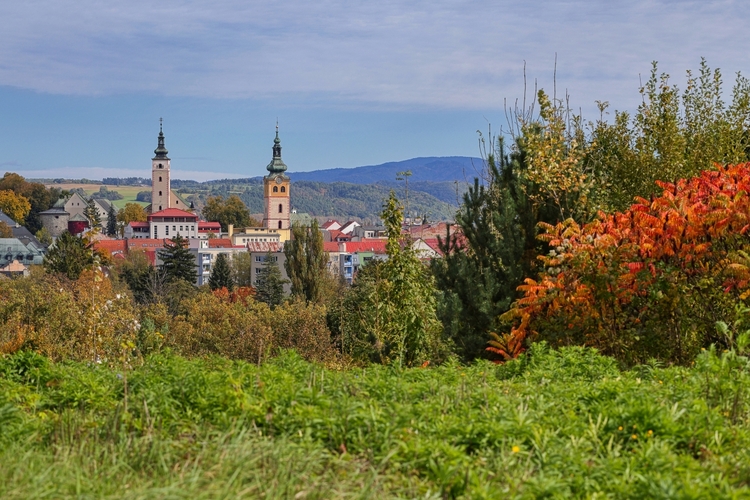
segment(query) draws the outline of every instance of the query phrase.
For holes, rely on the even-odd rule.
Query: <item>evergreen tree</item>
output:
[[[231,271],[227,255],[222,253],[218,255],[217,259],[211,271],[209,279],[209,285],[212,290],[223,288],[227,288],[231,292],[234,288],[234,282],[231,275]]]
[[[107,219],[107,235],[111,236],[115,236],[117,233],[117,214],[115,210],[114,205],[110,203]]]
[[[266,255],[261,270],[256,279],[256,299],[267,304],[272,308],[282,303],[284,298],[284,285],[290,281],[284,279],[278,266],[275,260],[275,256],[269,251]]]
[[[95,253],[91,247],[91,245],[86,243],[82,238],[65,231],[57,239],[45,256],[43,264],[46,271],[52,273],[58,273],[65,274],[70,280],[77,280],[83,270],[93,265],[95,261]]]
[[[553,205],[533,205],[529,198],[535,187],[524,183],[525,152],[521,140],[510,156],[505,154],[504,141],[499,139],[496,150],[487,156],[487,181],[483,186],[477,178],[465,196],[455,220],[461,230],[440,239],[441,249],[444,255],[443,259],[433,259],[431,267],[441,294],[438,310],[439,316],[443,323],[445,335],[451,338],[463,359],[468,361],[483,355],[490,333],[499,327],[498,316],[508,310],[516,295],[516,289],[525,277],[531,274],[536,254],[546,250],[536,239],[536,224],[541,220],[553,221],[557,211]]]
[[[93,198],[88,201],[88,204],[84,210],[83,214],[89,221],[92,228],[101,228],[101,217],[99,213],[98,209]]]
[[[328,254],[324,251],[322,234],[319,228],[317,220],[313,220],[312,226],[307,228],[295,223],[292,228],[292,238],[285,243],[284,251],[286,259],[285,267],[291,283],[291,294],[301,297],[310,302],[317,302],[321,301],[326,285],[330,278],[327,270]]]
[[[197,279],[197,275],[195,259],[187,247],[187,240],[178,235],[165,244],[164,250],[159,250],[159,256],[162,261],[161,269],[166,275],[167,281],[172,282],[178,280],[182,280],[190,284],[194,284]]]

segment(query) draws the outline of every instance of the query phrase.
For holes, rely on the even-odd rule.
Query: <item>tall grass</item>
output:
[[[381,365],[336,372],[307,362],[291,351],[260,366],[218,358],[191,360],[165,354],[148,357],[143,365],[123,374],[100,365],[56,363],[25,351],[0,359],[0,498],[433,498],[730,498],[750,496],[750,424],[744,387],[750,382],[746,367],[734,353],[704,352],[692,368],[648,366],[623,373],[612,360],[580,347],[553,351],[535,344],[530,355],[500,367],[484,362],[466,368],[456,364],[424,369],[398,369]]]

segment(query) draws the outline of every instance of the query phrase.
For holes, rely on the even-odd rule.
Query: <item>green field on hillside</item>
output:
[[[124,197],[120,200],[116,200],[113,202],[116,208],[123,208],[126,203],[137,203],[143,206],[149,205],[147,203],[135,201],[137,194],[142,191],[150,191],[150,186],[144,186],[109,185],[105,185],[108,190],[117,192]],[[54,187],[65,190],[81,188],[88,196],[98,191],[103,184],[78,184],[70,183],[68,184],[51,184],[46,187]]]
[[[334,370],[306,362],[291,351],[260,366],[217,358],[190,360],[166,354],[148,357],[142,365],[127,369],[69,362],[56,364],[26,351],[0,358],[0,498],[51,498],[644,498],[742,498],[750,496],[750,438],[747,359],[733,353],[704,352],[691,368],[647,366],[621,372],[613,360],[579,347],[552,351],[537,343],[528,356],[500,367],[483,361],[468,367],[457,364],[411,369],[382,366]]]

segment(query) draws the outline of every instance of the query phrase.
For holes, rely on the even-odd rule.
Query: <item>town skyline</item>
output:
[[[523,97],[525,68],[527,97],[531,98],[535,84],[552,93],[554,80],[559,97],[569,92],[571,106],[587,119],[597,119],[596,100],[608,101],[612,109],[635,111],[641,99],[637,88],[649,75],[652,60],[684,90],[686,69],[697,71],[702,56],[712,68],[722,69],[727,95],[735,72],[750,72],[744,49],[750,42],[750,35],[742,25],[750,16],[750,5],[733,0],[712,3],[653,1],[622,2],[584,1],[562,4],[548,0],[534,5],[503,3],[412,2],[307,4],[300,2],[275,3],[223,1],[210,7],[191,2],[131,3],[106,9],[92,2],[7,3],[0,9],[0,168],[30,177],[79,177],[134,176],[146,169],[161,116],[176,169],[195,180],[264,175],[277,118],[290,171],[363,166],[423,156],[478,156],[476,131],[506,126],[505,105]]]

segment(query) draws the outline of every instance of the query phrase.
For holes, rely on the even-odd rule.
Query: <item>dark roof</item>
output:
[[[19,239],[24,245],[28,245],[31,241],[38,248],[44,248],[44,245],[25,227],[17,223],[6,214],[0,210],[0,221],[4,222],[11,228],[13,237]]]

